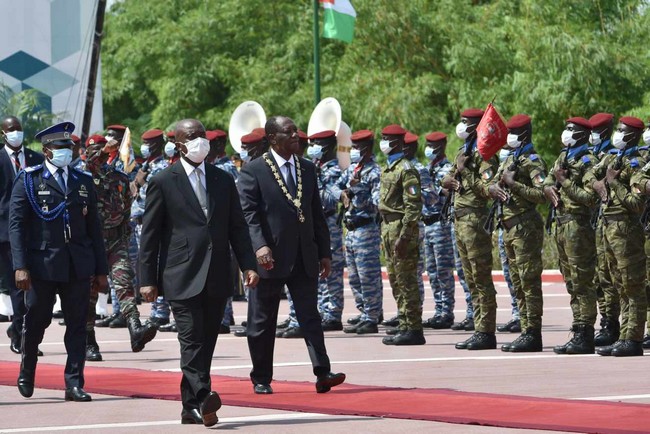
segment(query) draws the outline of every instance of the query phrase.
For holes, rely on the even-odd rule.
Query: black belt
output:
[[[562,225],[567,223],[571,221],[585,222],[589,222],[589,221],[591,217],[581,214],[562,214],[564,215],[559,215],[555,217],[555,220],[558,225]]]
[[[364,217],[357,217],[359,218],[350,219],[346,219],[344,222],[346,229],[350,231],[366,226],[374,222],[374,218]]]
[[[628,220],[629,216],[624,214],[620,214],[616,215],[603,215],[602,218],[605,225],[607,225],[613,222],[622,221]]]
[[[462,207],[464,208],[459,208],[454,210],[454,214],[457,219],[472,214],[482,214],[487,212],[484,208],[480,208]]]
[[[530,219],[534,215],[538,213],[534,210],[530,210],[525,212],[507,219],[502,220],[501,224],[504,229],[508,231],[513,227]]]
[[[441,214],[437,213],[429,216],[424,216],[422,217],[422,221],[425,225],[429,226],[440,221],[441,219]]]
[[[403,218],[403,214],[399,213],[388,213],[384,214],[381,214],[382,221],[385,223],[390,223],[394,221],[400,220]]]

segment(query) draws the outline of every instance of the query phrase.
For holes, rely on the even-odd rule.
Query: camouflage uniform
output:
[[[505,247],[504,236],[504,232],[502,228],[498,228],[498,243],[499,255],[505,282],[506,282],[511,298],[511,319],[519,321],[520,319],[520,315],[516,297],[515,289],[511,278],[509,262]]]
[[[639,170],[643,163],[635,147],[624,152],[622,160],[622,170],[617,179],[608,184],[609,202],[602,204],[602,214],[604,243],[606,260],[614,285],[619,291],[622,315],[619,340],[624,341],[642,342],[645,328],[647,305],[645,289],[645,258],[643,229],[639,222],[640,213],[642,212],[645,200],[633,186],[637,183],[641,184],[641,180],[635,177],[644,174]],[[604,178],[608,167],[615,165],[619,154],[619,150],[612,150],[585,176],[585,183],[591,185],[595,180]]]
[[[379,209],[382,219],[381,233],[387,271],[393,294],[398,306],[399,330],[422,332],[422,310],[416,274],[419,260],[418,239],[419,233],[418,224],[421,214],[422,204],[419,174],[412,164],[400,154],[390,155],[388,165],[383,171],[380,186],[380,198]],[[394,250],[396,242],[400,238],[409,242],[405,258],[398,259],[395,255]]]
[[[383,297],[383,287],[381,271],[380,254],[381,237],[377,221],[380,191],[381,169],[372,159],[361,167],[358,163],[353,163],[343,173],[338,182],[338,189],[348,189],[350,198],[350,206],[345,213],[344,220],[347,230],[345,238],[345,261],[348,269],[349,283],[353,293],[357,309],[361,312],[360,323],[367,322],[377,324],[382,313]],[[350,181],[357,173],[360,180],[358,184],[351,186]]]
[[[646,320],[646,325],[647,329],[646,334],[644,337],[644,348],[648,349],[648,341],[650,337],[650,220],[648,221],[642,221],[645,237],[644,249],[646,257],[646,279],[645,283],[646,291],[646,297],[648,301],[648,306]],[[638,148],[640,154],[646,162],[650,160],[650,146],[643,146]],[[650,167],[644,165],[640,176],[645,177],[650,177]],[[646,198],[644,214],[650,212],[650,198]]]
[[[421,186],[421,192],[423,211],[426,206],[432,206],[438,202],[438,196],[433,186],[433,183],[428,168],[423,165],[414,157],[411,162],[418,172],[420,176]],[[418,285],[421,301],[421,305],[423,305],[425,296],[424,289],[423,275],[425,270],[425,245],[424,241],[425,237],[425,224],[421,219],[418,223],[419,235],[418,239],[419,253],[419,258],[417,272]]]

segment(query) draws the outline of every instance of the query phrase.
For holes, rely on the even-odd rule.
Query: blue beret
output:
[[[72,141],[72,134],[76,126],[71,122],[63,122],[58,124],[51,126],[39,132],[35,136],[36,140],[40,140],[42,144],[46,145],[54,141],[61,140],[68,140]]]

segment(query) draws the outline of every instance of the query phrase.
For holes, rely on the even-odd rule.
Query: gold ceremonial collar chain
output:
[[[296,209],[298,214],[298,219],[300,223],[304,223],[305,219],[303,212],[301,208],[302,194],[303,192],[300,159],[292,156],[294,158],[296,169],[296,173],[297,189],[296,198],[293,198],[287,188],[276,165],[271,160],[267,153],[263,157],[265,161],[270,168],[276,181],[287,199]],[[288,176],[291,176],[290,172]]]

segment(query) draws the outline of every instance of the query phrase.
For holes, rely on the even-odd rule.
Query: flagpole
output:
[[[314,58],[314,90],[315,106],[321,101],[320,83],[320,48],[319,25],[319,0],[313,0],[313,36]]]

